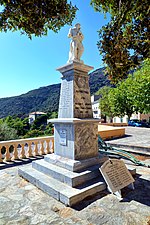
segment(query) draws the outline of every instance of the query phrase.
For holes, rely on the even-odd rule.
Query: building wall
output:
[[[36,118],[42,115],[46,115],[46,113],[42,112],[33,112],[29,114],[29,124],[32,124]]]
[[[126,116],[119,118],[121,117],[114,117],[113,119],[113,123],[127,123],[128,121],[128,116],[126,114]]]
[[[35,118],[35,114],[29,114],[29,124],[32,124],[34,122]]]
[[[139,117],[140,120],[145,120],[149,122],[150,122],[150,114],[140,114]]]
[[[94,101],[96,100],[95,99],[94,95],[92,96],[91,97],[92,108],[93,114],[93,118],[96,118],[100,119],[101,117],[101,112],[99,108],[99,100]]]
[[[150,120],[150,114],[144,114],[136,113],[138,114],[135,113],[133,114],[132,115],[130,119],[132,119],[145,120],[149,122]],[[128,121],[128,117],[126,114],[125,116],[121,118],[117,117],[114,117],[113,120],[114,123],[127,123]]]

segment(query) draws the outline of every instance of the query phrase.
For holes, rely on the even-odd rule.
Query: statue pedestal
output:
[[[55,137],[54,141],[55,149],[55,154],[58,155],[71,159],[76,160],[83,159],[87,159],[93,157],[97,157],[98,155],[97,134],[97,128],[99,121],[95,121],[94,119],[78,119],[74,118],[76,119],[62,119],[52,120],[52,121],[55,125]]]
[[[98,192],[104,190],[106,186],[100,173],[99,169],[101,161],[98,154],[98,143],[97,139],[98,131],[98,126],[99,120],[93,118],[88,77],[88,72],[94,68],[78,62],[73,62],[57,69],[62,73],[61,91],[60,95],[58,119],[53,119],[49,121],[54,123],[54,153],[46,156],[41,160],[32,163],[32,168],[19,169],[19,174],[55,198],[61,201],[67,205],[71,206],[81,201],[85,198]]]

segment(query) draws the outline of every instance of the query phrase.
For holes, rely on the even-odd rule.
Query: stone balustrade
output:
[[[0,163],[9,161],[13,161],[18,159],[22,159],[29,158],[34,156],[43,155],[54,152],[54,137],[52,136],[45,136],[47,137],[42,137],[23,139],[13,140],[5,141],[1,141],[0,144]]]

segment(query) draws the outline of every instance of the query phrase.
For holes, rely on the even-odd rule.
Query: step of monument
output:
[[[23,166],[18,169],[18,174],[22,177],[30,182],[54,198],[60,201],[66,205],[72,206],[86,198],[86,197],[91,196],[102,191],[106,189],[106,185],[103,181],[101,177],[94,179],[89,182],[89,181],[85,184],[76,188],[71,187],[66,184],[59,181],[40,172],[36,170],[30,165],[25,165],[27,166]]]
[[[80,172],[73,172],[66,169],[62,168],[58,166],[47,162],[43,159],[40,160],[32,162],[32,167],[40,172],[52,177],[61,182],[65,183],[70,186],[73,187],[75,187],[95,178],[99,176],[101,176],[101,174],[99,170],[99,166],[94,166],[90,167],[84,171]]]
[[[66,158],[56,155],[53,153],[54,154],[49,154],[43,157],[45,161],[58,166],[73,172],[77,171],[81,171],[82,170],[90,167],[96,165],[100,166],[105,161],[109,158],[107,157],[100,158],[99,156],[82,160],[75,160]]]

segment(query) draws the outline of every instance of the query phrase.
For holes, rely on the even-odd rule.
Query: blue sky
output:
[[[65,65],[68,59],[70,39],[67,36],[70,26],[64,26],[56,35],[53,31],[49,31],[48,36],[38,37],[34,37],[31,41],[26,35],[22,35],[18,32],[14,32],[0,33],[0,98],[14,96],[22,94],[34,89],[52,84],[60,83],[61,81],[60,76],[62,75],[56,71],[56,68]],[[85,64],[92,66],[96,69],[103,66],[101,58],[98,51],[97,45],[97,41],[99,40],[97,31],[105,24],[108,22],[108,18],[104,20],[104,14],[96,13],[90,5],[90,0],[83,1],[77,0],[72,0],[72,4],[76,4],[79,9],[77,13],[76,18],[73,22],[73,25],[78,22],[81,24],[83,35],[84,33],[84,39],[83,43],[84,47],[84,52],[82,58]]]

